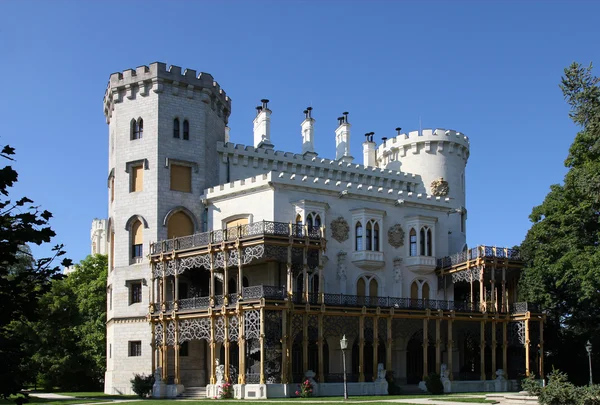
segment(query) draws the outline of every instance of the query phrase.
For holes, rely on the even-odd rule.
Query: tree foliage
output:
[[[15,199],[9,199],[10,188],[18,181],[18,174],[9,164],[0,170],[0,301],[2,310],[0,312],[0,365],[0,396],[5,398],[20,391],[25,383],[29,381],[31,371],[28,367],[28,348],[31,343],[31,336],[27,334],[24,325],[36,319],[39,298],[50,288],[51,280],[57,276],[60,270],[55,260],[65,254],[62,245],[53,246],[53,256],[36,260],[32,256],[27,244],[41,245],[50,242],[55,233],[48,224],[52,214],[33,205],[33,201],[26,197]],[[0,153],[0,157],[13,162],[14,148],[5,145]],[[62,265],[69,265],[70,261],[64,258]]]
[[[36,339],[31,361],[36,366],[38,383],[47,389],[58,388],[66,390],[83,390],[99,388],[104,379],[106,344],[105,324],[106,314],[106,284],[108,260],[106,255],[93,255],[88,257],[75,266],[75,271],[65,278],[53,281],[51,289],[41,298],[39,309],[40,313],[39,320],[30,325],[31,330]]]
[[[562,185],[553,185],[542,204],[533,208],[530,219],[533,224],[522,244],[523,255],[526,260],[526,268],[521,281],[521,292],[526,300],[539,303],[548,311],[548,325],[546,329],[546,348],[550,356],[549,363],[567,371],[576,381],[585,381],[587,356],[583,348],[585,340],[600,336],[600,148],[600,94],[599,79],[592,74],[592,66],[584,67],[575,63],[565,69],[560,87],[570,108],[570,117],[580,129],[571,146],[564,165],[569,169]],[[596,347],[600,347],[600,339],[595,342]]]

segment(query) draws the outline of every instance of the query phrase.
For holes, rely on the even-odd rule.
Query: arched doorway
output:
[[[406,370],[407,384],[417,384],[422,381],[424,372],[423,349],[423,331],[419,330],[413,334],[407,345],[406,354]],[[435,367],[435,347],[430,343],[429,343],[427,352],[428,360],[428,372],[434,371]],[[431,338],[427,340],[431,343]]]

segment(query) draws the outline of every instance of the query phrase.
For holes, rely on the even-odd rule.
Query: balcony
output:
[[[283,238],[288,239],[318,241],[323,237],[323,229],[319,227],[306,226],[289,223],[266,221],[260,221],[252,223],[224,229],[207,232],[166,240],[151,244],[150,249],[150,255],[153,256],[162,253],[169,253],[175,251],[189,250],[204,247],[210,244],[219,244],[223,242],[234,242],[238,240],[252,239],[268,237]]]
[[[405,258],[405,265],[407,269],[415,273],[426,275],[434,272],[437,266],[437,261],[435,257],[431,256],[410,256]]]
[[[437,267],[441,269],[448,269],[457,267],[467,262],[479,259],[494,259],[507,262],[509,264],[512,262],[521,263],[521,258],[519,250],[511,248],[505,248],[481,245],[437,260]]]
[[[369,270],[373,270],[383,268],[385,265],[384,253],[382,252],[364,250],[366,251],[358,251],[352,253],[352,262],[357,266],[363,269]]]

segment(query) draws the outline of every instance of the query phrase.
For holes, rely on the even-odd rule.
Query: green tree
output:
[[[96,255],[87,257],[75,266],[75,271],[65,278],[53,281],[51,289],[41,298],[39,307],[40,313],[39,319],[30,326],[32,333],[36,338],[32,361],[37,370],[39,383],[46,389],[58,388],[66,390],[83,390],[99,388],[103,382],[105,369],[106,337],[105,329],[106,309],[106,285],[108,260],[106,255]]]
[[[27,348],[31,337],[25,333],[23,326],[36,318],[39,297],[50,288],[51,280],[56,277],[60,269],[56,264],[56,259],[65,254],[61,245],[54,246],[52,257],[34,260],[29,250],[25,246],[32,243],[39,245],[50,243],[55,234],[48,224],[52,214],[33,205],[33,201],[26,197],[14,200],[8,199],[10,189],[17,182],[18,174],[9,164],[0,170],[0,301],[2,310],[0,312],[0,365],[0,396],[5,398],[20,391],[30,379]],[[14,148],[5,145],[0,152],[0,157],[13,162]],[[64,259],[62,265],[70,265],[70,260]]]
[[[526,260],[526,268],[521,281],[521,292],[526,300],[539,303],[548,311],[548,324],[546,334],[546,347],[550,355],[550,363],[568,372],[574,380],[584,382],[587,374],[584,342],[600,335],[600,140],[600,94],[599,79],[592,74],[592,66],[584,67],[575,63],[565,69],[560,87],[570,107],[570,117],[580,128],[570,149],[564,165],[569,169],[562,185],[552,185],[550,191],[541,205],[533,208],[530,219],[533,224],[522,244],[523,255]],[[600,346],[600,338],[595,343],[596,347]]]

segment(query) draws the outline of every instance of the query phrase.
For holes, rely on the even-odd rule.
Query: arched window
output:
[[[378,284],[376,279],[374,278],[373,277],[370,281],[369,286],[369,296],[372,297],[377,297],[378,295]]]
[[[373,222],[369,221],[366,226],[366,250],[372,250],[372,223]]]
[[[373,250],[375,251],[379,251],[379,224],[377,223],[375,223],[373,228]]]
[[[427,231],[427,238],[426,242],[427,246],[427,256],[432,256],[432,245],[433,247],[432,240],[432,232],[430,228],[428,228]]]
[[[179,138],[180,136],[180,122],[178,118],[175,118],[173,122],[173,137],[175,138]]]
[[[423,256],[424,256],[426,252],[425,245],[425,240],[426,242],[425,235],[425,228],[421,228],[420,233],[420,238],[419,242],[420,246],[420,255]]]
[[[428,283],[425,281],[424,280],[422,287],[422,299],[429,299],[430,293],[430,289]]]
[[[417,256],[417,237],[416,232],[414,228],[411,228],[409,235],[410,249],[410,256]]]
[[[303,233],[302,231],[303,225],[303,223],[302,218],[300,214],[297,214],[295,221],[296,223],[296,232],[295,232],[297,237],[302,237]]]
[[[167,228],[167,235],[168,239],[176,238],[190,235],[194,234],[194,225],[192,221],[188,215],[180,211],[175,213],[169,218]]]
[[[419,298],[418,290],[419,290],[418,284],[417,281],[413,281],[413,282],[411,285],[411,299],[416,300]]]
[[[356,251],[360,251],[363,250],[363,228],[361,223],[357,222],[355,229],[355,240],[356,238],[355,249]]]
[[[132,119],[131,128],[131,139],[133,140],[137,139],[141,139],[143,135],[143,119],[139,118],[137,121],[133,120]]]
[[[306,223],[309,228],[312,228],[313,224],[313,219],[312,214],[308,214],[306,219]]]
[[[357,296],[363,297],[366,296],[366,289],[364,277],[363,279],[362,277],[358,280],[357,285]]]
[[[320,215],[316,214],[318,215],[315,215],[314,224],[315,227],[320,228],[321,224],[321,220]]]
[[[134,259],[138,259],[143,257],[143,227],[141,221],[137,220],[131,228],[131,241],[132,245],[131,256]]]
[[[375,276],[369,275],[364,275],[357,280],[356,289],[356,296],[365,298],[358,300],[359,305],[376,305],[379,291],[378,290],[378,284],[377,280]]]
[[[189,124],[188,120],[184,120],[183,125],[183,139],[185,140],[189,140]]]

